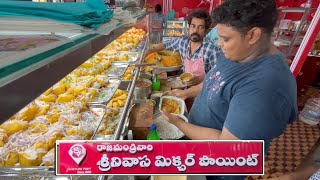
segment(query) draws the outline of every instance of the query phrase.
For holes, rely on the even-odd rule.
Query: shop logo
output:
[[[79,165],[85,157],[86,155],[86,149],[80,144],[74,144],[69,150],[68,152],[71,158]]]

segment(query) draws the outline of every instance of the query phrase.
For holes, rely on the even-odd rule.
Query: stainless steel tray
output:
[[[117,126],[120,120],[120,118],[124,112],[124,109],[122,108],[111,108],[106,106],[106,111],[105,118],[104,116],[99,125],[100,126],[97,126],[96,132],[95,132],[93,137],[91,138],[94,140],[113,140],[114,138],[114,134]],[[98,131],[101,131],[106,130],[106,129],[103,128],[107,128],[107,132],[108,131],[114,131],[113,133],[109,134],[104,134]],[[115,110],[119,110],[119,114],[115,115],[111,112]],[[103,123],[108,124],[107,127],[102,127],[101,127]],[[112,117],[109,117],[108,114],[111,114]]]
[[[118,88],[121,82],[121,80],[120,79],[110,78],[108,82],[108,83],[107,87],[99,89],[98,97],[94,99],[95,100],[91,102],[87,102],[88,105],[99,104],[107,104],[113,96],[116,91]]]
[[[125,63],[129,62],[130,63],[134,63],[138,60],[139,56],[139,53],[138,52],[126,51],[119,51],[117,54],[117,56],[121,56],[126,54],[127,56],[128,54],[128,61],[116,61],[118,62]]]
[[[12,167],[0,167],[0,179],[6,179],[6,177],[12,177],[9,179],[48,179],[52,180],[64,178],[62,179],[72,179],[71,176],[55,176],[55,167],[53,166],[34,166],[26,167],[14,166]],[[98,104],[100,105],[93,105],[88,108],[91,109],[87,111],[87,115],[88,119],[93,118],[93,123],[92,125],[96,128],[91,138],[91,140],[94,136],[99,126],[105,115],[107,107],[104,105]],[[20,178],[15,178],[18,177]]]
[[[167,21],[167,28],[172,28],[181,29],[186,28],[186,21]],[[175,26],[177,24],[180,26]]]
[[[180,37],[185,35],[185,33],[184,29],[177,29],[174,28],[170,29],[165,29],[163,32],[163,36],[168,37]],[[181,33],[179,34],[177,34],[177,33]],[[175,33],[176,33],[175,35],[174,33]]]
[[[122,77],[127,68],[128,68],[129,64],[130,63],[123,63],[113,62],[110,67],[106,70],[106,73],[108,77]]]
[[[171,72],[180,70],[183,66],[184,65],[180,65],[180,66],[164,67],[158,66],[152,66],[153,69],[157,69],[166,71],[167,72]]]
[[[131,74],[133,77],[136,72],[138,70],[136,68],[132,68],[131,73]],[[121,81],[127,83],[129,83],[133,81],[131,80],[126,80],[122,79],[125,77],[122,77]],[[129,67],[126,69],[128,70],[131,68]]]

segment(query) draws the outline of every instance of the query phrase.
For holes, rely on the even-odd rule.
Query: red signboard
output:
[[[134,175],[143,174],[229,174],[254,175],[263,175],[264,163],[264,148],[263,141],[71,141],[58,141],[56,150],[57,152],[56,159],[57,175],[88,174],[130,174]]]

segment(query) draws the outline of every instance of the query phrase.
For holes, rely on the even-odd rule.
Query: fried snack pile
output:
[[[169,28],[182,28],[184,27],[180,24],[173,24],[169,25]]]
[[[133,73],[134,67],[128,67],[128,68],[125,72],[123,77],[122,80],[127,81],[132,81],[133,79],[134,74]]]
[[[170,99],[163,99],[162,105],[161,109],[164,110],[168,111],[169,113],[178,114],[180,113],[180,107],[178,103],[174,100]]]
[[[182,61],[180,56],[178,52],[170,51],[162,51],[158,53],[157,52],[149,54],[146,58],[145,61],[147,63],[154,63],[158,66],[163,67],[171,67],[178,66],[182,65]]]
[[[128,93],[127,91],[123,91],[119,89],[117,89],[117,90],[110,101],[109,102],[107,106],[113,108],[120,108],[124,107],[126,101],[128,97]]]
[[[173,37],[177,37],[182,36],[182,35],[181,31],[177,30],[168,30],[167,32],[167,36]]]

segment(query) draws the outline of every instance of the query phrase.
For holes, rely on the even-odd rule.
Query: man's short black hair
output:
[[[223,24],[232,27],[243,34],[244,34],[254,27],[258,27],[263,29],[267,34],[271,35],[273,29],[276,24],[278,16],[278,13],[275,1],[273,0],[226,0],[212,12],[213,21],[218,24]]]
[[[206,20],[205,21],[205,28],[208,29],[210,28],[212,20],[210,15],[208,11],[209,10],[203,9],[197,9],[193,11],[192,11],[188,18],[188,23],[190,26],[192,19],[193,18],[197,18]]]
[[[160,4],[156,4],[155,8],[155,12],[161,12],[162,10],[162,8]]]

